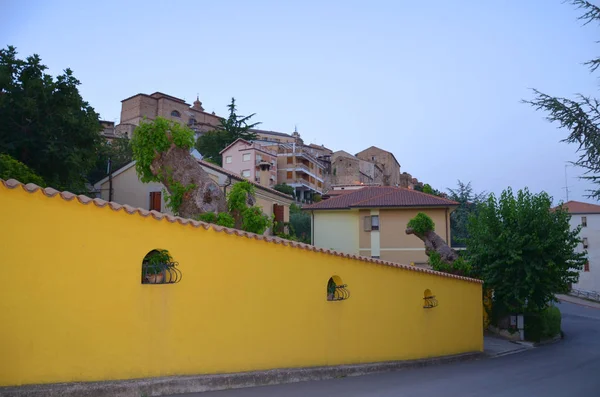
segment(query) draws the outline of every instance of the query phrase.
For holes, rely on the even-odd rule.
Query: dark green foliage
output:
[[[287,194],[293,196],[294,196],[295,190],[292,186],[288,185],[284,182],[284,183],[277,184],[272,188],[274,189],[285,194]]]
[[[309,244],[311,243],[311,218],[310,214],[304,211],[299,207],[295,204],[291,204],[290,209],[290,225],[293,233],[299,241]]]
[[[145,256],[143,261],[144,265],[145,273],[152,275],[161,273],[164,269],[165,265],[172,262],[172,258],[170,254],[167,250],[154,250]]]
[[[498,314],[539,312],[556,299],[554,294],[567,292],[569,284],[578,282],[578,270],[582,268],[586,260],[586,254],[574,252],[580,242],[578,235],[580,229],[570,230],[569,213],[561,208],[551,210],[551,199],[546,193],[532,194],[526,189],[519,191],[515,197],[511,189],[503,191],[499,201],[492,193],[486,201],[480,205],[476,216],[471,216],[468,227],[470,237],[467,241],[468,259],[476,276],[484,279],[486,287],[494,291],[493,305]]]
[[[255,206],[250,207],[246,204],[248,195],[254,196],[255,191],[255,187],[247,181],[241,181],[234,185],[228,195],[227,200],[229,214],[235,219],[235,223],[238,228],[245,231],[259,234],[263,234],[272,224],[272,219],[263,213],[261,207]]]
[[[220,125],[213,130],[202,135],[196,142],[196,149],[202,154],[203,158],[216,164],[222,167],[222,157],[220,152],[229,145],[239,138],[247,140],[255,140],[257,136],[250,130],[262,123],[258,122],[249,124],[250,119],[255,115],[254,113],[248,116],[241,116],[236,114],[237,110],[234,97],[228,107],[230,116],[226,119],[220,119]]]
[[[215,224],[226,227],[233,228],[235,224],[235,220],[230,214],[223,212],[219,213],[218,215],[213,212],[208,212],[199,215],[196,219],[197,220],[209,223]]]
[[[468,220],[470,215],[475,214],[479,203],[485,200],[486,193],[474,193],[470,182],[465,184],[459,180],[457,189],[452,189],[448,188],[449,194],[448,198],[459,203],[459,206],[450,214],[451,228],[451,242],[452,247],[464,247],[466,244],[466,240],[468,237]]]
[[[407,225],[408,228],[412,228],[416,234],[422,235],[430,231],[435,230],[435,225],[432,219],[427,215],[421,212],[419,212],[416,216],[409,221]]]
[[[0,154],[0,179],[8,180],[9,179],[15,179],[24,184],[33,183],[42,187],[46,187],[44,180],[33,172],[29,167],[6,154]]]
[[[446,273],[454,274],[467,277],[474,277],[473,270],[470,264],[463,257],[459,256],[451,265],[446,263],[441,260],[439,253],[435,252],[430,252],[428,261],[432,268],[434,270]]]
[[[192,130],[177,123],[173,122],[161,117],[157,117],[153,122],[144,121],[135,129],[131,143],[133,153],[133,157],[136,161],[136,170],[142,182],[161,182],[160,175],[153,175],[150,169],[150,166],[158,153],[165,152],[171,147],[171,144],[184,149],[192,149],[194,141],[194,134]]]
[[[71,70],[67,69],[55,79],[51,76],[45,73],[46,68],[38,55],[29,56],[24,60],[18,59],[15,47],[0,50],[0,153],[5,153],[28,166],[50,186],[62,190],[68,190],[78,193],[86,192],[86,176],[94,166],[99,145],[102,139],[98,115],[90,105],[83,100],[78,90],[79,81],[75,78]]]
[[[542,340],[551,338],[557,336],[561,331],[561,313],[558,307],[553,305],[548,307],[538,313],[533,313],[525,315],[524,321],[525,329],[525,338],[530,341],[539,342]]]
[[[558,123],[559,128],[564,128],[570,133],[562,142],[573,143],[577,145],[580,156],[574,164],[586,170],[584,178],[596,183],[600,183],[600,157],[600,101],[596,98],[580,94],[575,95],[574,99],[550,96],[534,88],[534,99],[522,101],[529,104],[537,110],[541,110],[547,113],[547,121]],[[578,18],[586,24],[600,21],[600,8],[584,0],[570,0],[571,4],[585,12]],[[595,72],[600,65],[600,57],[584,63],[589,67],[591,72]],[[590,197],[600,199],[600,189],[590,191]]]
[[[107,176],[108,166],[107,168],[109,157],[111,160],[111,168],[113,172],[119,169],[133,160],[133,153],[129,139],[125,137],[114,138],[111,143],[105,139],[98,147],[94,168],[89,172],[87,178],[90,183],[95,183]]]
[[[179,210],[185,198],[187,193],[190,192],[196,188],[196,184],[189,184],[185,186],[171,178],[170,179],[169,183],[171,191],[170,193],[163,189],[163,194],[165,195],[165,199],[166,205],[175,215],[179,215]]]
[[[312,201],[315,203],[317,203],[321,201],[322,201],[322,196],[319,194],[314,194],[312,197]]]

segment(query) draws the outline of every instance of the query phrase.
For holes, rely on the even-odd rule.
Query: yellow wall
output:
[[[0,181],[0,197],[2,286],[0,292],[0,385],[106,380],[188,374],[235,372],[282,367],[316,366],[412,359],[483,350],[481,283],[314,251],[209,229],[199,223],[184,225],[111,208],[61,199],[59,195],[49,198],[40,191],[28,193],[20,186],[10,190]],[[169,249],[184,276],[178,285],[141,285],[141,259],[154,248]],[[326,301],[326,284],[331,275],[339,275],[352,294],[347,301],[333,302]],[[422,309],[424,290],[429,288],[439,301],[438,308]]]
[[[343,210],[339,211],[313,211],[314,218],[313,233],[314,239],[313,244],[318,247],[353,254],[359,254],[359,220],[358,211],[352,211]]]

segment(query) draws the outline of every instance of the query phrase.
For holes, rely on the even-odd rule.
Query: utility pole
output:
[[[112,171],[112,164],[110,156],[108,159],[107,170],[108,175],[109,179],[109,202],[113,201],[113,190]]]

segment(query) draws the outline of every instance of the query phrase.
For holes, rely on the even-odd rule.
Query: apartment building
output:
[[[240,138],[221,151],[223,168],[238,175],[267,187],[271,187],[277,184],[277,151],[271,151],[265,146],[256,143],[250,142]]]
[[[307,151],[303,150],[303,145],[290,144],[280,144],[278,147],[278,175],[277,179],[278,183],[285,183],[295,188],[295,197],[301,201],[311,201],[314,194],[322,194],[324,186],[325,168],[322,162]]]

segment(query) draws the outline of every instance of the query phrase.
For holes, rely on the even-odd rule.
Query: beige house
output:
[[[95,189],[100,192],[100,196],[103,200],[112,201],[122,204],[126,204],[134,207],[157,211],[169,214],[173,214],[166,205],[163,190],[165,186],[158,182],[145,183],[141,182],[136,172],[134,160],[112,174],[112,196],[110,192],[111,181],[106,177],[94,185]],[[289,222],[289,208],[293,201],[292,197],[270,188],[261,185],[250,180],[249,182],[255,185],[257,205],[261,207],[264,213],[269,216],[274,215],[277,222]],[[233,184],[247,179],[213,164],[198,159],[201,166],[222,189],[226,195]]]
[[[373,146],[372,146],[356,154],[357,158],[376,164],[383,173],[383,184],[387,186],[401,186],[402,181],[401,180],[400,165],[393,153]]]
[[[408,221],[420,212],[430,215],[435,224],[435,231],[446,242],[450,242],[450,213],[458,206],[456,202],[410,189],[385,186],[348,190],[344,193],[302,208],[311,212],[312,244],[318,247],[406,264],[413,262],[417,264],[427,262],[424,246],[422,241],[413,235],[406,235],[405,231]]]

